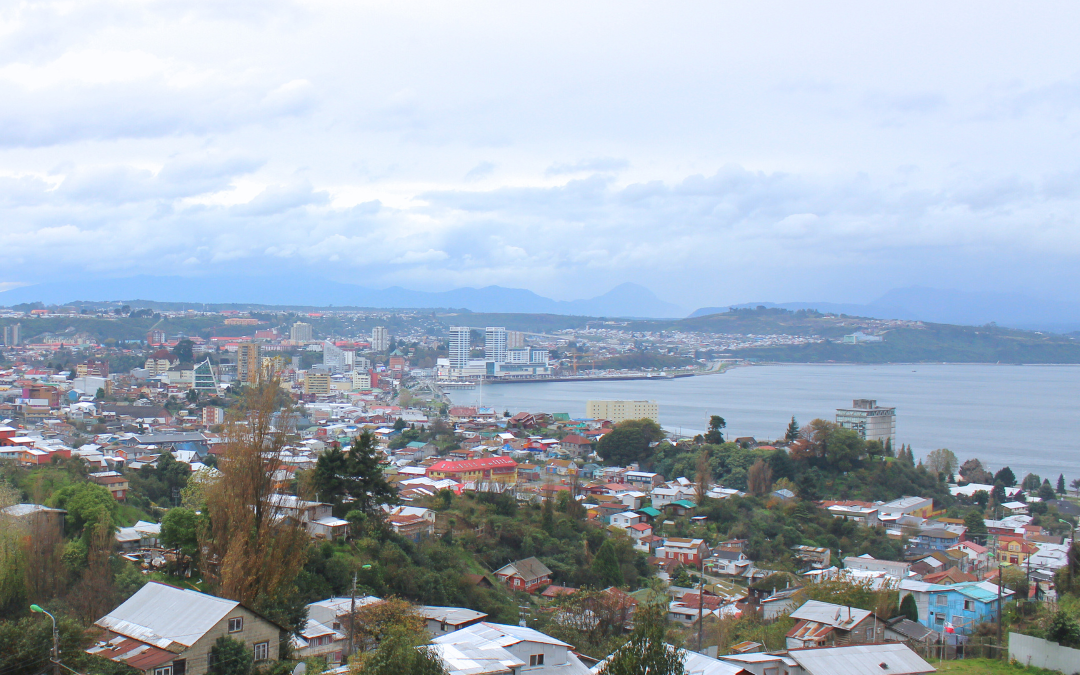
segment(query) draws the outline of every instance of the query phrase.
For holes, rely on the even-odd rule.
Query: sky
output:
[[[592,297],[630,280],[686,308],[752,301],[869,302],[891,288],[912,286],[1023,293],[1045,299],[1075,298],[1080,287],[1080,6],[1064,2],[607,2],[376,2],[14,0],[0,4],[0,289],[46,281],[143,275],[269,275],[435,291],[492,284],[528,289],[559,300]]]

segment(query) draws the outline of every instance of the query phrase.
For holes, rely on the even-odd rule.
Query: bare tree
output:
[[[698,454],[696,465],[696,495],[698,505],[702,504],[712,481],[712,475],[708,452],[703,449]]]
[[[225,452],[218,464],[222,477],[206,487],[204,493],[209,521],[199,531],[199,546],[205,553],[203,571],[217,594],[258,608],[260,601],[288,591],[304,563],[310,539],[301,518],[288,497],[274,493],[274,475],[282,466],[281,457],[290,420],[289,410],[275,410],[280,386],[277,378],[270,377],[248,391],[241,413],[227,421]]]
[[[771,466],[762,459],[758,459],[750,468],[748,472],[748,491],[755,496],[763,495],[769,492],[772,486],[772,471]]]

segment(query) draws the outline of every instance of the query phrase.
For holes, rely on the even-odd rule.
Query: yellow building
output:
[[[1003,537],[999,539],[997,550],[998,560],[1001,563],[1013,565],[1022,565],[1026,564],[1027,558],[1038,551],[1038,547],[1022,540],[1018,538]]]
[[[304,385],[305,394],[310,395],[325,395],[330,393],[331,375],[328,373],[322,373],[309,371],[305,376]]]
[[[649,419],[659,424],[658,413],[658,404],[654,401],[606,400],[589,400],[586,404],[586,416],[593,419],[608,420],[617,424],[627,420]]]
[[[260,345],[253,343],[243,343],[238,345],[237,354],[237,377],[238,381],[244,384],[257,384],[260,375],[261,365],[261,355]]]

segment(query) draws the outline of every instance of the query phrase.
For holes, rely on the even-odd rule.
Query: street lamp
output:
[[[52,621],[52,630],[53,644],[52,648],[51,661],[53,665],[53,671],[54,675],[60,675],[59,646],[59,636],[55,617],[37,604],[33,604],[29,607],[32,613],[45,613]]]

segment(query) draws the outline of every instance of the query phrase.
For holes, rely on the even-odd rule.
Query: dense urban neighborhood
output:
[[[738,349],[824,343],[854,349],[886,339],[892,329],[922,330],[912,322],[847,322],[837,337],[638,332],[616,325],[526,330],[441,324],[425,313],[279,313],[108,309],[21,308],[4,315],[0,387],[0,675],[35,675],[49,668],[108,675],[284,675],[303,662],[308,673],[568,674],[645,672],[643,663],[677,663],[684,673],[725,674],[930,673],[944,661],[1018,658],[1027,640],[1050,641],[1038,649],[1080,648],[1080,559],[1072,541],[1080,512],[1080,477],[1020,475],[941,448],[919,458],[896,435],[896,408],[866,398],[776,431],[773,438],[730,437],[723,410],[711,411],[704,434],[682,436],[660,426],[655,401],[588,400],[584,418],[559,410],[508,410],[453,404],[446,391],[522,379],[707,376],[741,360]],[[69,330],[73,316],[94,324],[92,330]]]

